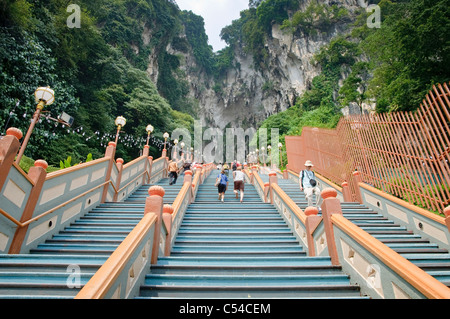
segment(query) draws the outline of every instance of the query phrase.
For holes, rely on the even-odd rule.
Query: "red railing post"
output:
[[[336,190],[332,188],[325,188],[321,193],[322,198],[324,199],[321,207],[322,209],[322,214],[327,243],[328,253],[331,259],[332,265],[339,265],[339,259],[335,240],[333,227],[331,217],[334,214],[338,214],[342,215],[342,210],[341,205],[339,199],[336,198],[337,194]]]
[[[110,159],[107,170],[105,176],[105,182],[106,182],[110,181],[111,177],[112,169],[114,164],[114,160],[116,149],[116,143],[112,142],[109,142],[108,146],[106,149],[105,153],[105,157],[109,157]],[[107,195],[109,186],[107,183],[104,187],[102,196],[101,203],[105,203]]]
[[[31,167],[28,173],[28,177],[33,181],[34,185],[31,190],[29,195],[28,200],[23,212],[20,222],[23,223],[27,221],[33,217],[33,213],[35,209],[41,193],[47,174],[46,170],[48,166],[47,162],[43,160],[36,160],[33,167]],[[28,229],[28,225],[22,227],[18,227],[14,236],[9,252],[11,254],[19,254]]]
[[[151,186],[148,191],[149,195],[146,199],[144,214],[153,213],[157,216],[157,219],[155,227],[153,244],[151,260],[151,264],[156,264],[158,258],[159,252],[160,238],[162,221],[163,209],[163,198],[165,194],[165,190],[160,186]]]
[[[344,201],[345,202],[353,202],[353,201],[351,193],[349,186],[347,182],[343,182],[345,183],[342,183],[342,190]]]
[[[356,198],[356,199],[360,204],[364,204],[363,203],[362,195],[360,190],[359,183],[362,183],[362,179],[360,173],[361,172],[356,171],[354,172],[353,172],[354,190]]]
[[[172,227],[172,215],[174,211],[173,207],[171,205],[165,204],[163,207],[163,214],[162,218],[167,230],[167,234],[165,239],[164,256],[170,256],[171,248]]]
[[[445,221],[445,222],[449,231],[450,231],[450,206],[448,206],[444,209]]]
[[[313,233],[315,229],[319,224],[322,219],[322,217],[318,215],[318,208],[314,207],[307,207],[304,212],[306,216],[305,226],[306,230],[307,237],[308,251],[308,255],[311,256],[316,256],[315,245],[313,235]]]
[[[20,148],[20,140],[23,136],[22,132],[16,128],[9,128],[7,131],[5,136],[0,140],[0,190],[1,190],[6,180],[10,170],[13,164],[18,151]]]
[[[278,186],[278,178],[276,172],[272,171],[269,174],[269,189],[270,203],[274,204],[273,203],[273,191],[272,184],[277,184]]]
[[[116,186],[116,190],[113,198],[113,202],[117,202],[118,197],[118,193],[120,189],[121,179],[122,179],[123,167],[124,160],[122,158],[118,158],[116,161],[117,169],[118,169],[118,173],[115,188]]]

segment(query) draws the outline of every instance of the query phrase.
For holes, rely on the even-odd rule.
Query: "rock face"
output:
[[[215,82],[198,71],[193,72],[189,70],[198,70],[195,61],[189,53],[177,52],[172,49],[168,48],[174,54],[185,57],[181,67],[185,73],[190,86],[189,96],[199,101],[199,107],[198,118],[203,121],[204,126],[223,129],[227,127],[240,127],[245,128],[254,127],[269,116],[285,110],[294,104],[297,97],[301,96],[309,87],[313,78],[321,73],[320,67],[313,64],[311,60],[316,52],[324,45],[328,44],[333,37],[340,33],[347,32],[349,27],[347,23],[335,24],[329,32],[311,36],[303,36],[295,37],[292,33],[281,30],[279,25],[273,25],[271,35],[265,44],[269,54],[269,62],[264,71],[255,69],[252,56],[246,54],[242,47],[235,48],[235,63],[239,68],[229,69],[225,75],[220,90],[214,90]],[[367,5],[361,0],[325,0],[324,3],[335,4],[346,7],[351,12]],[[150,62],[148,73],[154,75],[154,62]],[[305,7],[309,4],[310,0],[305,0],[301,5]],[[153,61],[154,57],[149,58]]]

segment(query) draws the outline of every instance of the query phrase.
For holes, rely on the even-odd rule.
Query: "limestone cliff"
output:
[[[320,66],[312,63],[312,58],[317,51],[339,33],[348,32],[350,21],[334,24],[327,32],[319,33],[312,36],[298,35],[282,30],[277,23],[272,26],[271,35],[266,38],[265,46],[269,53],[268,64],[263,68],[255,68],[253,57],[245,53],[242,45],[235,47],[235,60],[233,64],[239,66],[227,70],[219,84],[203,72],[199,72],[199,68],[191,52],[179,52],[168,46],[167,51],[182,57],[181,68],[189,84],[189,96],[198,101],[198,118],[203,120],[205,125],[222,129],[226,127],[256,127],[257,123],[262,121],[272,114],[285,110],[294,104],[296,99],[311,85],[312,79],[320,73]],[[328,4],[337,4],[344,7],[351,13],[365,5],[363,1],[353,0],[326,0],[320,2]],[[150,57],[148,73],[154,77],[157,72],[154,67],[157,63],[155,58]],[[311,0],[300,1],[302,8],[306,7]],[[220,90],[214,89],[216,85],[220,86]]]

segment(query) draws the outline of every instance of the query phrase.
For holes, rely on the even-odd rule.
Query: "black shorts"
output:
[[[218,193],[224,193],[226,189],[227,185],[225,184],[219,184],[218,187]]]

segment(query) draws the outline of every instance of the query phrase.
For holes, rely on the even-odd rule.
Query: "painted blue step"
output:
[[[132,195],[133,199],[118,203],[108,202],[100,205],[45,242],[40,244],[27,255],[0,255],[0,299],[38,299],[45,298],[60,299],[73,298],[83,286],[101,266],[142,218],[146,199],[150,185],[143,185],[136,191],[137,195]],[[69,288],[67,280],[72,273],[73,266],[81,271],[80,287]],[[180,186],[165,186],[167,193],[175,194],[179,192]],[[176,196],[171,195],[164,199],[166,203]]]
[[[396,224],[380,214],[358,203],[342,203],[343,215],[348,219],[388,246],[401,255],[432,275],[436,275],[437,279],[448,285],[449,283],[449,278],[434,271],[439,271],[450,270],[450,256],[447,250],[441,248],[409,230]],[[298,198],[298,184],[291,181],[279,179],[279,185],[289,196]],[[296,203],[303,209],[306,208],[306,201],[301,200]],[[267,175],[262,175],[263,180],[268,180]]]
[[[280,274],[285,276],[290,275],[308,275],[312,274],[317,275],[342,274],[341,267],[329,265],[279,265],[275,266],[267,265],[269,266],[261,265],[256,266],[254,265],[248,266],[206,265],[202,265],[202,274],[205,275],[209,274],[224,275],[231,274],[244,276],[251,275],[265,276],[268,275],[276,275]],[[151,266],[151,274],[188,274],[190,275],[198,273],[198,265],[163,265],[159,264]]]
[[[267,256],[258,258],[242,256],[235,256],[207,257],[203,256],[199,257],[187,256],[172,256],[170,257],[160,257],[158,261],[158,265],[194,265],[198,267],[207,266],[284,266],[303,266],[307,265],[324,266],[329,266],[331,262],[329,257],[315,257],[299,256],[279,257]]]
[[[156,266],[152,265],[150,274],[146,276],[145,284],[141,286],[140,298],[312,298],[361,298],[358,287],[353,286],[339,267],[332,267],[330,257],[309,257],[279,213],[271,204],[263,203],[252,185],[246,184],[244,202],[240,203],[230,190],[226,192],[225,203],[217,201],[217,190],[213,186],[215,178],[213,173],[200,187],[195,202],[188,207],[176,238],[170,257],[160,257]]]
[[[349,277],[343,274],[321,275],[267,275],[263,277],[255,275],[256,276],[248,275],[244,276],[234,275],[169,275],[151,274],[146,276],[144,285],[161,285],[170,286],[174,285],[183,286],[233,286],[237,287],[260,286],[280,286],[284,287],[295,286],[313,286],[330,285],[334,284],[339,285],[349,285]]]

